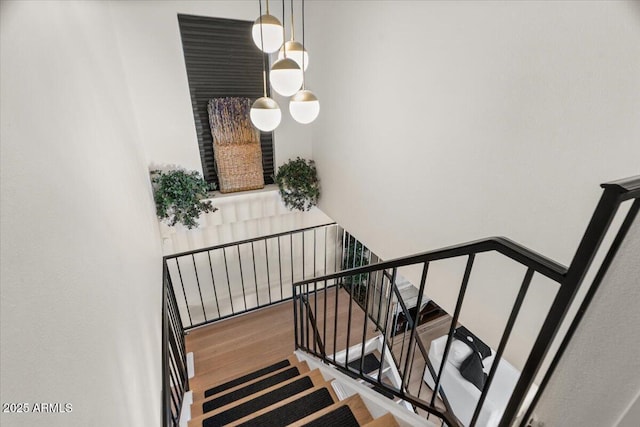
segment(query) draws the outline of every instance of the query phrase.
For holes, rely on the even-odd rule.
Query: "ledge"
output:
[[[237,197],[239,198],[244,196],[248,196],[256,194],[272,192],[278,192],[279,190],[277,184],[267,184],[263,189],[250,190],[228,193],[222,193],[217,190],[209,193],[209,197],[202,200],[205,201],[210,200],[212,201]]]

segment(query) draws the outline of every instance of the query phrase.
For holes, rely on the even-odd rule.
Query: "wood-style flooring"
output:
[[[191,389],[197,394],[209,388],[269,364],[275,363],[290,356],[294,350],[293,303],[289,301],[243,315],[225,320],[191,331],[186,338],[186,351],[194,353],[195,377],[190,380]],[[336,351],[342,351],[347,345],[347,328],[349,317],[353,329],[348,341],[351,346],[362,341],[363,329],[367,339],[374,337],[377,333],[369,320],[365,326],[364,313],[343,289],[336,294],[336,288],[331,288],[326,291],[326,299],[324,290],[318,292],[317,300],[313,297],[308,298],[317,315],[319,331],[326,345],[327,354],[334,352],[334,341]],[[325,329],[325,301],[326,303],[326,327]],[[336,299],[337,301],[337,323],[336,318]]]

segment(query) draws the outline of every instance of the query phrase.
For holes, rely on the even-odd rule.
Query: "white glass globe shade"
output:
[[[286,57],[290,58],[296,62],[302,70],[304,64],[304,72],[307,70],[309,62],[309,57],[308,53],[304,48],[302,44],[296,41],[291,40],[285,43],[280,49],[278,55],[278,59],[285,59],[285,48],[286,50]],[[303,56],[304,58],[304,63],[303,62]]]
[[[299,90],[302,85],[303,79],[303,72],[296,62],[289,58],[286,58],[276,61],[273,65],[270,72],[270,81],[272,88],[282,96],[292,96]]]
[[[278,50],[282,45],[284,41],[283,27],[278,19],[271,15],[263,15],[255,21],[252,30],[252,37],[255,45],[266,53],[272,53]],[[261,29],[261,20],[262,22],[262,32]]]
[[[255,127],[264,132],[268,132],[272,131],[280,124],[281,118],[281,111],[277,103],[272,99],[268,97],[260,97],[253,104],[250,111],[250,117],[251,121]]]
[[[299,123],[306,124],[313,122],[318,116],[320,109],[320,103],[316,96],[310,90],[301,90],[294,95],[290,100],[289,109],[292,117]]]

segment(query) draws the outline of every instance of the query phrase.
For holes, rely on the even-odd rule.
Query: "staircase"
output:
[[[383,426],[387,427],[417,425],[427,425],[423,419],[413,419],[408,411],[399,421],[389,412],[383,409],[374,401],[380,397],[349,391],[344,386],[350,379],[340,378],[341,374],[303,354],[294,354],[286,359],[242,375],[221,384],[214,384],[203,390],[193,390],[193,403],[191,407],[191,419],[188,423],[188,427],[239,426],[247,427],[254,426],[259,427],[280,426],[311,427],[340,426],[344,427],[371,426]]]
[[[317,227],[164,257],[163,267],[162,360],[163,372],[163,426],[387,426],[410,427],[442,425],[455,426],[485,426],[484,417],[490,412],[493,426],[526,425],[538,401],[626,235],[640,211],[640,176],[601,185],[605,189],[569,268],[508,239],[491,237],[383,262],[369,252],[368,262],[355,265],[344,261],[356,258],[356,244],[349,258],[351,235],[333,223],[318,234]],[[493,363],[478,397],[469,403],[456,394],[456,388],[443,382],[444,364],[435,367],[417,330],[419,309],[412,313],[399,287],[400,269],[422,270],[416,297],[416,308],[424,299],[429,265],[453,259],[466,260],[456,302],[450,321],[441,360],[448,360],[470,280],[477,280],[473,273],[475,256],[488,253],[505,258],[525,271],[510,311],[496,348],[495,360],[502,359],[534,275],[556,283],[554,300],[538,332],[514,388],[508,390],[508,401],[497,409],[491,402],[493,386],[499,387],[498,363]],[[223,329],[227,342],[203,358],[198,351],[187,353],[185,331],[194,331],[201,326],[243,314],[245,319],[280,306],[288,311],[280,323],[275,316],[260,322],[269,332],[246,334],[225,323]],[[623,201],[633,200],[608,250],[574,318],[564,319]],[[227,295],[234,298],[225,249],[237,255],[243,305],[227,314],[219,307],[217,283],[227,284]],[[258,298],[259,286],[254,254],[263,246],[268,289],[277,273],[280,295]],[[269,333],[294,338],[294,354],[287,345],[281,353]],[[564,320],[571,324],[556,353],[549,352]],[[203,360],[216,362],[191,381],[194,359],[197,369]],[[247,304],[251,283],[245,287],[244,276],[253,276],[256,304]],[[243,266],[242,245],[251,254],[253,275]],[[531,403],[525,402],[538,374],[544,374]],[[283,256],[291,259],[289,282],[281,260]],[[425,376],[434,379],[432,389],[423,394]],[[201,314],[189,300],[189,293],[198,297]],[[212,254],[220,254],[224,261],[220,269],[212,259]],[[547,371],[540,371],[546,356],[552,361]],[[288,236],[289,248],[282,256],[280,248]],[[221,341],[217,339],[204,339],[206,347]],[[277,259],[277,270],[269,267],[271,258]],[[317,255],[317,239],[325,252]],[[300,260],[300,276],[292,267]],[[394,319],[405,318],[404,329]],[[312,267],[307,275],[305,266],[310,259]],[[226,283],[214,275],[226,274]],[[265,366],[254,363],[263,356]],[[209,270],[211,281],[202,280]],[[213,300],[215,311],[206,310]],[[455,415],[466,413],[464,422]],[[193,275],[184,268],[191,263]],[[301,237],[295,246],[293,234]],[[243,351],[242,342],[252,347]],[[326,232],[329,226],[337,233]],[[211,290],[213,299],[206,295]]]

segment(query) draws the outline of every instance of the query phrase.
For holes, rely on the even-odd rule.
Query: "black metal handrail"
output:
[[[164,260],[179,296],[179,312],[187,331],[208,324],[289,300],[290,284],[302,278],[317,274],[318,270],[324,273],[340,269],[340,261],[327,259],[328,246],[340,246],[344,230],[334,222],[315,226],[227,243],[165,256]],[[317,246],[323,247],[324,259],[317,259]],[[305,268],[312,263],[314,271],[310,272]]]
[[[179,427],[182,405],[185,393],[189,388],[188,374],[184,336],[184,329],[179,315],[177,303],[166,264],[163,262],[162,333],[162,427]]]
[[[401,380],[404,387],[399,390],[382,383],[379,374],[378,385],[389,392],[439,417],[449,425],[460,425],[447,403],[447,412],[440,411],[435,405],[435,398],[441,394],[441,380],[445,363],[449,353],[476,255],[486,252],[500,253],[526,267],[526,271],[496,351],[495,359],[500,361],[534,275],[539,274],[557,282],[560,286],[553,303],[546,317],[503,414],[500,426],[506,427],[513,423],[527,393],[533,382],[587,271],[622,202],[633,198],[637,199],[628,213],[614,245],[624,236],[639,209],[640,185],[640,176],[603,184],[603,193],[569,268],[558,263],[504,237],[492,237],[393,260],[357,267],[297,282],[293,285],[294,307],[297,299],[309,298],[312,293],[317,298],[320,284],[332,281],[344,284],[346,278],[383,272],[392,277],[387,291],[386,312],[381,330],[384,339],[383,356],[389,339],[388,324],[389,311],[393,293],[400,302],[402,297],[394,289],[397,270],[402,267],[422,264],[422,276],[418,294],[418,305],[423,299],[429,263],[459,257],[468,257],[438,374],[435,380],[434,392],[431,401],[427,402],[406,392],[404,385],[409,383],[408,368],[410,350],[406,354],[405,359],[397,362],[398,367],[404,365]],[[470,425],[475,426],[497,370],[498,363],[494,363],[473,414]],[[525,424],[566,346],[563,342],[543,380],[542,384],[520,425]],[[296,347],[309,352],[344,371],[354,373],[347,365],[348,355],[343,365],[336,363],[334,342],[334,359],[314,352],[296,333]],[[416,322],[412,322],[410,346],[416,344]],[[579,315],[571,326],[565,341],[569,340],[580,319]],[[351,305],[347,326],[347,338],[351,332]],[[372,382],[360,369],[359,375],[364,381]],[[610,260],[608,256],[600,270],[606,269]],[[303,312],[294,309],[294,316],[302,316]],[[372,314],[367,311],[365,317],[365,330],[367,318]],[[304,320],[296,318],[296,323],[304,324]],[[381,290],[379,308],[383,307]],[[618,247],[613,247],[610,251],[614,255]],[[369,308],[368,301],[364,306],[366,312]],[[587,296],[595,292],[592,287]],[[600,285],[597,279],[592,286]],[[386,274],[382,274],[382,285]],[[583,303],[588,305],[590,297]],[[353,287],[350,294],[353,299]],[[422,346],[423,355],[426,349]]]

